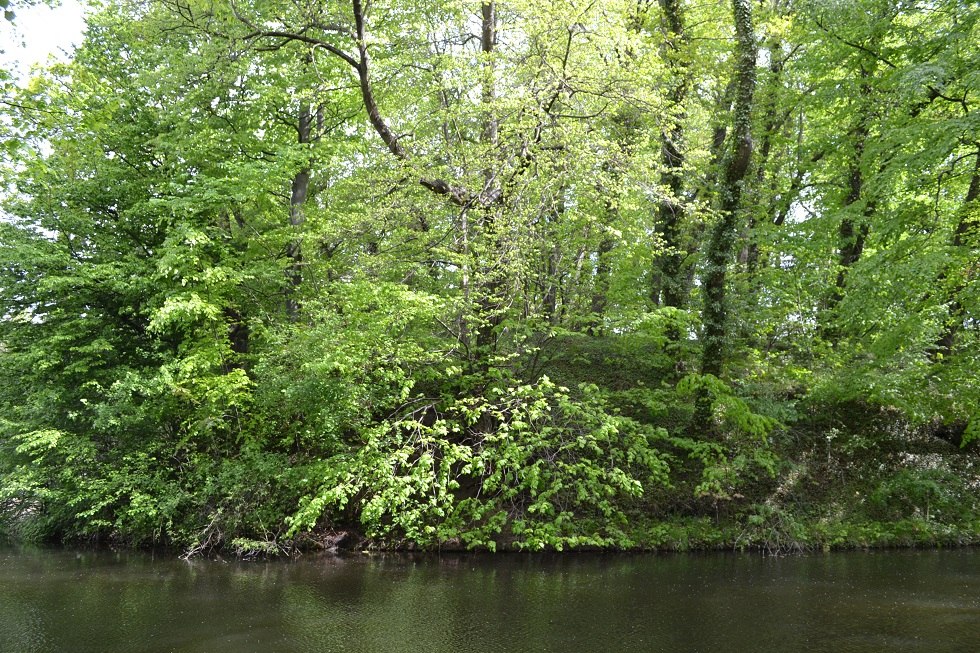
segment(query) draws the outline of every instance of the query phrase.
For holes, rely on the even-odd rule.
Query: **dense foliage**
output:
[[[437,0],[431,1],[113,0],[90,17],[86,37],[71,63],[51,66],[22,85],[1,76],[3,213],[0,230],[0,525],[21,537],[273,553],[357,533],[379,546],[498,548],[761,546],[776,550],[805,546],[974,541],[980,536],[980,273],[980,6],[965,0],[776,0],[697,3],[680,0]]]

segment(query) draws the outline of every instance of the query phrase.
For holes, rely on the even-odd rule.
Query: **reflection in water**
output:
[[[398,557],[306,558],[296,562],[234,563],[211,561],[185,562],[136,554],[0,550],[0,651],[16,653],[136,651],[196,653],[305,652],[580,651],[832,651],[836,653],[895,651],[980,651],[980,551],[874,552],[773,559],[747,555],[607,556],[534,557],[528,556],[413,558]]]

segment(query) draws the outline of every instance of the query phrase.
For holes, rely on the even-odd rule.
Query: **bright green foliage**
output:
[[[323,462],[324,483],[302,507],[293,521],[294,529],[312,527],[326,508],[346,508],[353,500],[367,533],[390,542],[410,541],[424,546],[452,543],[495,550],[499,542],[531,550],[577,546],[629,545],[623,503],[642,495],[643,488],[665,483],[669,468],[653,446],[656,433],[631,420],[608,413],[594,386],[583,386],[577,399],[544,377],[534,385],[496,385],[482,397],[469,397],[430,403],[408,403],[402,417],[380,424],[368,431],[356,449]]]
[[[266,420],[263,427],[271,441],[288,450],[301,451],[306,454],[327,456],[346,450],[362,431],[374,429],[379,421],[418,402],[416,386],[430,377],[442,377],[442,356],[434,349],[439,341],[426,333],[442,305],[438,298],[396,284],[353,282],[326,287],[316,303],[308,303],[306,309],[315,317],[313,324],[296,324],[266,335],[269,351],[255,367],[257,407]]]
[[[695,494],[720,499],[730,499],[742,483],[752,479],[762,472],[771,476],[776,472],[777,459],[769,445],[769,436],[779,424],[775,419],[755,412],[722,381],[711,375],[689,375],[676,384],[679,395],[692,398],[706,396],[709,402],[712,419],[722,435],[721,439],[687,438],[676,438],[675,443],[680,448],[689,451],[689,456],[703,465],[701,482],[695,487]]]
[[[28,538],[173,545],[191,554],[224,548],[243,556],[273,555],[354,532],[367,547],[503,549],[755,546],[778,552],[809,547],[977,540],[979,524],[980,356],[980,6],[960,0],[913,2],[813,0],[721,3],[545,0],[333,2],[119,0],[93,15],[75,60],[41,72],[22,87],[0,71],[0,529]]]

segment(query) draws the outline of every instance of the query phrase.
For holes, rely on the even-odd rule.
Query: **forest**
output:
[[[336,547],[427,550],[672,550],[734,548],[780,552],[851,547],[980,543],[980,4],[965,0],[107,0],[90,17],[73,60],[36,69],[26,82],[0,69],[0,532],[23,541],[169,547],[189,555],[229,552],[246,558]]]

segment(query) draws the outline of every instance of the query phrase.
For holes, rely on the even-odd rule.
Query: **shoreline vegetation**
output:
[[[975,523],[957,526],[925,521],[918,518],[905,519],[894,522],[877,522],[804,525],[794,524],[792,533],[776,532],[778,527],[755,529],[738,523],[718,524],[710,516],[669,522],[658,522],[637,530],[627,547],[606,547],[595,545],[557,549],[529,549],[500,546],[492,554],[486,549],[465,548],[457,543],[445,543],[433,548],[420,548],[413,544],[378,542],[353,531],[311,532],[289,541],[235,539],[228,547],[202,550],[176,548],[165,544],[131,544],[91,538],[41,542],[24,540],[15,528],[0,534],[0,544],[17,547],[54,547],[67,550],[146,551],[188,560],[198,558],[222,559],[227,556],[241,561],[302,558],[311,555],[479,555],[520,554],[524,555],[625,554],[739,553],[769,556],[787,556],[854,551],[923,550],[967,548],[980,546],[980,529]]]
[[[719,4],[678,0],[309,0],[110,0],[89,16],[86,36],[70,61],[38,69],[23,83],[0,69],[0,532],[17,541],[170,548],[186,555],[272,556],[306,548],[507,551],[754,549],[773,554],[855,547],[976,545],[980,531],[980,4],[961,0],[730,0]]]
[[[69,546],[164,548],[181,557],[228,555],[246,560],[323,553],[340,554],[362,552],[420,553],[503,552],[754,552],[766,555],[789,555],[842,550],[963,547],[980,545],[980,520],[975,505],[979,463],[975,450],[957,448],[927,430],[909,431],[891,421],[899,415],[878,414],[864,427],[887,429],[862,436],[833,430],[837,442],[817,442],[815,451],[778,452],[781,472],[741,485],[742,494],[728,497],[692,496],[691,486],[701,479],[697,464],[689,467],[690,478],[681,480],[679,472],[674,485],[656,494],[656,501],[671,502],[673,514],[657,515],[642,498],[625,508],[614,529],[598,515],[580,522],[572,535],[559,533],[554,539],[532,544],[499,536],[490,545],[457,539],[420,543],[403,537],[368,535],[361,523],[321,523],[294,536],[270,535],[255,537],[204,529],[208,538],[186,545],[164,539],[128,540],[107,529],[84,535],[68,534],[60,543]],[[14,518],[5,520],[0,534],[11,540],[58,543],[50,538],[38,538],[34,531],[40,512],[22,511]],[[798,444],[802,435],[784,441]]]

